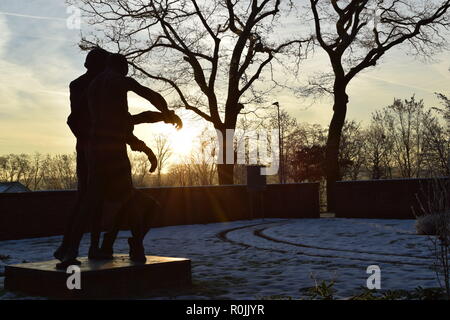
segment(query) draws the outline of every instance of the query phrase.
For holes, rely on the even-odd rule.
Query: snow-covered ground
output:
[[[417,287],[439,287],[434,271],[429,238],[415,234],[414,220],[329,219],[269,219],[200,225],[176,226],[152,229],[145,240],[147,255],[154,255],[191,258],[193,287],[189,289],[160,291],[148,298],[159,299],[220,299],[305,298],[304,289],[313,286],[315,281],[336,280],[337,297],[346,297],[360,292],[368,277],[366,270],[369,265],[378,265],[381,269],[381,289],[413,289]],[[60,244],[61,236],[0,242],[0,290],[0,299],[27,298],[2,290],[4,265],[24,262],[52,260],[52,251]],[[128,253],[127,241],[128,232],[122,232],[116,243],[116,253]],[[89,242],[88,236],[84,236],[80,253],[86,255]]]

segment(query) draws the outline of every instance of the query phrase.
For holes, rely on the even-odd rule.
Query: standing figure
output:
[[[181,119],[168,109],[167,104],[162,96],[150,89],[140,85],[137,81],[126,76],[128,72],[128,64],[124,56],[117,54],[113,54],[108,57],[106,70],[102,72],[90,83],[88,93],[88,100],[90,119],[90,131],[86,155],[88,172],[86,189],[78,211],[71,225],[69,243],[61,263],[56,266],[63,269],[69,265],[77,262],[78,248],[88,220],[98,221],[96,213],[105,200],[119,201],[121,205],[120,215],[128,215],[133,236],[129,239],[131,259],[135,261],[145,261],[143,239],[148,230],[148,226],[144,226],[144,218],[157,207],[154,200],[138,191],[132,186],[131,168],[126,149],[126,144],[131,143],[132,148],[145,149],[145,144],[136,142],[132,134],[132,129],[135,122],[165,121],[181,128],[182,124]],[[132,91],[146,99],[159,109],[162,113],[146,112],[133,117],[128,113],[127,92]],[[112,253],[112,242],[110,248],[105,244],[104,249]],[[93,251],[98,249],[98,238],[96,238]],[[99,253],[100,259],[105,251],[100,250]]]
[[[66,226],[62,243],[54,253],[55,258],[62,260],[66,254],[70,241],[71,230],[76,216],[79,212],[81,203],[86,193],[88,172],[87,165],[87,150],[90,131],[90,123],[87,94],[87,90],[92,80],[105,69],[107,57],[109,56],[109,52],[99,48],[95,48],[87,54],[84,66],[86,66],[87,72],[70,83],[70,102],[71,112],[68,118],[67,123],[76,138],[76,169],[78,185],[77,188],[77,197],[75,205],[69,216]],[[90,257],[94,254],[95,243],[99,241],[96,232],[91,232],[91,246],[89,252]],[[102,207],[100,206],[94,210],[100,212]]]
[[[82,200],[86,194],[88,175],[87,153],[91,128],[91,124],[89,111],[87,94],[89,86],[93,79],[105,70],[107,59],[110,53],[100,48],[96,48],[88,52],[84,66],[88,69],[86,73],[70,83],[70,91],[71,113],[68,118],[67,123],[76,138],[76,155],[78,187],[76,203],[73,209],[70,213],[66,226],[62,243],[54,253],[55,258],[63,260],[69,246],[71,233],[72,228],[77,215],[80,211]],[[127,142],[133,151],[140,151],[145,153],[151,163],[150,172],[154,172],[157,165],[157,159],[151,149],[147,147],[145,143],[133,135],[133,126],[137,124],[158,122],[167,120],[161,112],[155,112],[147,111],[133,116],[129,115],[131,122]],[[102,254],[98,249],[101,228],[102,208],[103,203],[98,203],[98,207],[92,209],[95,214],[92,220],[91,231],[91,245],[89,251],[89,258],[93,259],[98,258],[102,258]],[[73,261],[73,264],[79,264],[79,261]]]

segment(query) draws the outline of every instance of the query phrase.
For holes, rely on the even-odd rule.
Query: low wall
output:
[[[415,219],[414,213],[421,214],[419,198],[421,203],[425,203],[432,195],[433,184],[436,182],[432,179],[391,179],[388,180],[341,181],[336,183],[336,197],[335,216],[341,218],[363,218],[386,219]],[[438,180],[443,184],[446,180],[447,192],[450,192],[449,187],[448,178],[442,178]]]
[[[303,183],[301,184],[267,185],[262,200],[249,200],[260,198],[250,194],[245,185],[187,187],[165,187],[140,189],[152,196],[162,204],[162,211],[156,218],[153,226],[158,227],[174,225],[210,223],[257,218],[319,218],[319,198],[318,183]],[[16,239],[63,234],[66,221],[76,199],[76,191],[44,191],[38,192],[0,194],[0,240]]]

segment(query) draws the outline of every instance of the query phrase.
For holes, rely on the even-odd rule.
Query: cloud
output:
[[[0,15],[12,16],[17,17],[27,18],[43,20],[51,20],[62,21],[66,21],[66,19],[65,18],[55,17],[49,17],[32,15],[20,14],[16,13],[4,12],[0,11]]]
[[[44,75],[50,75],[54,73],[64,73],[70,64],[56,54],[47,56],[42,60],[57,59],[61,68],[49,66],[44,74],[40,73],[39,68],[33,63],[25,63],[9,58],[16,52],[11,50],[11,43],[15,42],[14,33],[9,26],[5,17],[0,16],[0,29],[2,33],[0,40],[0,88],[0,126],[2,130],[2,138],[0,142],[0,154],[15,152],[32,152],[36,151],[47,152],[67,152],[74,148],[71,135],[65,123],[69,108],[67,90],[67,83],[57,85],[49,83]],[[53,76],[54,80],[60,76]]]
[[[68,83],[84,71],[83,64],[84,56],[77,47],[80,31],[67,29],[65,19],[67,15],[65,2],[60,0],[16,0],[14,1],[0,1],[0,124],[1,131],[0,144],[0,154],[12,152],[69,152],[73,150],[74,140],[65,122],[69,112]],[[407,98],[416,93],[418,98],[424,98],[427,105],[433,105],[438,103],[433,94],[434,91],[447,93],[450,76],[448,69],[449,53],[442,54],[438,62],[426,65],[410,57],[405,57],[400,50],[389,55],[379,66],[357,77],[349,88],[350,102],[348,110],[348,119],[369,121],[371,112],[392,103],[394,97]],[[332,115],[332,100],[315,101],[309,100],[301,101],[286,91],[282,91],[271,97],[269,101],[279,101],[282,108],[302,122],[328,124]],[[302,65],[301,78],[306,79],[308,75],[317,71],[328,70],[330,66],[327,55],[319,49],[313,58]],[[135,112],[148,109],[149,105],[140,100],[130,99],[130,109]],[[153,136],[148,133],[149,126],[142,126],[136,130],[142,137]]]
[[[10,38],[11,35],[8,27],[5,21],[1,16],[0,19],[0,30],[2,30],[2,34],[0,38],[0,56],[3,56],[4,54],[4,50],[6,46],[7,43],[9,42]]]

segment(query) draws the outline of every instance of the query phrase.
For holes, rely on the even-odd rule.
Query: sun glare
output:
[[[190,154],[193,150],[195,146],[195,141],[199,133],[195,127],[184,127],[180,130],[172,129],[169,136],[170,143],[173,153],[182,156],[186,156]]]

